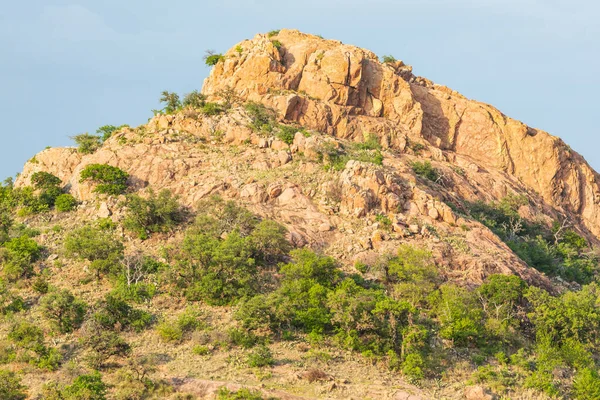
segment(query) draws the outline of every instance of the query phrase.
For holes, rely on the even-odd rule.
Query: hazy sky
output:
[[[98,0],[92,1],[22,0],[4,3],[0,15],[0,115],[2,140],[0,144],[0,179],[18,173],[26,160],[45,147],[70,145],[69,136],[88,131],[93,133],[100,125],[141,124],[151,116],[151,109],[158,108],[158,96],[163,89],[183,93],[200,88],[209,70],[202,61],[205,48],[224,51],[236,43],[257,33],[285,27],[293,28],[367,48],[380,55],[391,54],[413,66],[415,73],[459,91],[468,97],[494,105],[506,114],[561,137],[584,156],[596,169],[600,169],[598,113],[600,86],[600,3],[592,0],[309,0],[297,1],[245,0],[217,0],[208,2],[195,0]]]

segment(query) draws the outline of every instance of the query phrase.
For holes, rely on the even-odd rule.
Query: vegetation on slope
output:
[[[596,364],[600,333],[600,291],[595,281],[596,261],[585,253],[586,242],[570,229],[545,231],[542,227],[519,219],[516,210],[523,200],[508,198],[499,203],[470,205],[470,213],[494,230],[529,264],[544,271],[584,283],[583,289],[554,296],[513,276],[492,275],[480,288],[464,288],[444,280],[428,251],[404,245],[395,253],[361,269],[362,273],[346,273],[336,260],[305,248],[293,249],[286,239],[286,230],[274,221],[262,220],[238,204],[215,197],[201,202],[193,221],[169,192],[128,195],[122,226],[142,239],[181,232],[175,244],[165,247],[162,257],[126,248],[114,222],[103,219],[62,233],[63,256],[89,276],[67,291],[55,285],[63,272],[56,266],[39,268],[48,255],[36,240],[39,231],[15,223],[22,209],[41,201],[42,194],[60,186],[60,180],[42,173],[31,180],[36,187],[16,189],[8,182],[0,187],[0,209],[2,217],[0,304],[2,338],[0,342],[4,398],[24,398],[26,380],[8,370],[46,371],[66,377],[44,386],[44,398],[155,398],[175,394],[171,383],[153,377],[158,361],[147,355],[135,354],[130,341],[138,335],[154,334],[164,342],[177,346],[192,342],[195,355],[210,357],[214,352],[244,349],[248,368],[267,369],[282,361],[271,351],[274,344],[292,341],[309,345],[318,358],[335,348],[350,350],[424,385],[453,372],[453,365],[470,365],[472,382],[487,385],[499,394],[509,394],[528,387],[550,395],[586,399],[600,387]],[[233,309],[234,320],[226,325],[208,321],[207,313]],[[257,392],[235,392],[222,389],[218,398],[261,398]],[[185,311],[171,316],[159,304],[186,303]],[[87,294],[90,284],[109,289],[99,296]],[[195,332],[205,332],[208,338],[196,343]],[[121,184],[111,169],[109,184]],[[56,338],[67,346],[55,346]],[[66,373],[76,367],[76,376]]]

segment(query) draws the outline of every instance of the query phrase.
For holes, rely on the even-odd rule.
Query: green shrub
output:
[[[382,58],[383,63],[395,63],[397,61],[395,57],[391,55],[384,55]]]
[[[96,311],[92,317],[95,322],[99,324],[102,328],[110,330],[118,329],[132,329],[138,332],[148,327],[154,319],[150,313],[132,307],[128,303],[111,293],[105,296],[104,300],[99,302],[96,306]]]
[[[281,30],[271,30],[273,31],[269,31],[267,35],[270,38],[278,35],[280,31]]]
[[[275,48],[279,50],[282,46],[282,43],[280,41],[276,40],[272,40],[271,42]]]
[[[250,127],[254,130],[260,132],[272,132],[275,124],[276,112],[273,110],[260,103],[254,102],[247,102],[244,107],[251,121]]]
[[[13,372],[5,370],[0,370],[0,397],[4,400],[23,400],[28,398],[25,386],[21,384],[21,379]]]
[[[102,140],[101,136],[91,135],[87,133],[77,135],[72,137],[78,147],[78,151],[83,154],[91,154],[98,150],[102,145]]]
[[[76,378],[73,383],[62,390],[62,398],[65,400],[106,400],[107,388],[106,384],[102,381],[102,377],[99,372],[95,372],[87,375],[81,375]]]
[[[460,287],[449,284],[445,284],[440,287],[440,295],[437,301],[436,308],[436,312],[441,325],[440,334],[441,338],[452,340],[455,345],[460,346],[466,346],[473,343],[476,343],[483,338],[483,311],[476,295]]]
[[[83,169],[80,175],[80,182],[84,182],[89,181],[96,185],[94,192],[102,194],[117,195],[124,193],[127,188],[127,184],[128,174],[120,169],[119,168],[104,164],[90,164]]]
[[[408,354],[405,360],[402,364],[402,370],[403,374],[410,378],[411,380],[416,381],[423,379],[425,376],[424,371],[425,363],[421,355],[416,353]]]
[[[299,130],[298,128],[292,126],[284,125],[279,125],[278,127],[278,131],[276,135],[277,137],[278,138],[284,142],[289,145],[292,145],[295,137],[296,132],[300,131]]]
[[[237,391],[231,391],[225,387],[221,387],[217,393],[217,400],[264,400],[260,392],[256,391],[252,391],[248,389],[244,388]],[[275,400],[274,398],[269,400]]]
[[[18,320],[13,325],[7,336],[20,350],[20,357],[23,361],[27,361],[40,368],[52,371],[58,369],[60,362],[62,358],[60,354],[56,349],[46,347],[44,343],[44,335],[41,329],[35,325],[26,321]]]
[[[156,328],[157,332],[163,341],[168,342],[178,342],[183,338],[183,333],[181,329],[176,325],[172,323],[166,322],[161,322]]]
[[[260,279],[259,270],[262,265],[277,262],[290,247],[285,240],[285,230],[277,224],[270,222],[258,223],[257,217],[232,202],[225,202],[218,198],[200,203],[199,209],[205,211],[197,216],[196,221],[186,234],[183,242],[177,251],[173,250],[172,254],[176,261],[173,278],[179,286],[185,288],[186,296],[191,301],[203,300],[216,305],[230,304],[244,297],[256,293]]]
[[[76,199],[70,194],[60,194],[55,200],[55,206],[58,211],[63,212],[68,212],[73,210],[77,207],[78,203]]]
[[[41,172],[35,172],[31,177],[31,182],[36,189],[45,189],[59,186],[62,182],[60,178],[59,178],[54,175],[47,172],[39,171]]]
[[[145,199],[136,194],[128,195],[126,203],[127,209],[127,213],[124,220],[124,226],[137,234],[139,238],[144,239],[148,238],[149,234],[161,232],[169,232],[179,224],[185,221],[186,214],[182,207],[178,201],[178,197],[172,195],[169,190],[162,190],[157,196],[151,188],[148,193],[148,198]]]
[[[86,358],[87,363],[90,367],[95,369],[102,368],[111,357],[117,357],[129,355],[130,350],[130,346],[115,332],[105,330],[99,327],[82,338],[82,343],[89,351]]]
[[[584,344],[598,344],[597,334],[600,330],[600,310],[596,305],[600,296],[600,291],[596,284],[585,285],[580,292],[566,292],[559,297],[552,296],[544,290],[531,286],[524,295],[532,305],[533,311],[530,315],[530,319],[534,324],[538,338],[545,338],[555,345],[560,345],[567,339],[573,339]]]
[[[259,368],[274,365],[275,361],[273,357],[271,352],[267,346],[261,345],[252,350],[248,356],[247,362],[249,367],[257,367]]]
[[[190,107],[196,109],[200,109],[204,107],[206,103],[206,96],[196,90],[195,90],[185,95],[182,104],[183,107]]]
[[[231,344],[236,346],[240,346],[246,348],[251,348],[255,346],[259,342],[259,338],[255,334],[248,330],[248,331],[243,330],[235,328],[232,328],[227,330],[228,339]]]
[[[124,245],[115,238],[112,232],[103,230],[99,228],[90,226],[84,226],[69,233],[65,238],[64,244],[65,252],[67,257],[83,259],[91,262],[90,268],[94,271],[97,278],[101,276],[115,270],[123,256]]]
[[[411,163],[411,167],[416,174],[433,182],[437,182],[440,177],[439,173],[432,165],[429,161],[420,162],[416,161]]]
[[[206,55],[204,56],[205,64],[208,66],[214,66],[220,62],[225,60],[225,56],[221,54],[217,54],[210,50],[208,50],[207,52],[206,50]]]
[[[15,291],[10,289],[4,281],[0,280],[0,315],[5,315],[10,314],[17,313],[25,309],[25,304],[24,300],[21,296],[17,295]]]
[[[286,237],[287,229],[275,221],[267,220],[263,220],[254,227],[249,237],[253,247],[257,254],[257,259],[270,264],[283,260],[291,250],[291,246]]]
[[[33,263],[41,258],[42,247],[38,245],[36,241],[26,236],[20,236],[10,240],[4,244],[4,252],[0,254],[0,260],[2,260],[2,271],[4,276],[9,280],[13,281],[23,277],[30,277],[33,273]]]
[[[204,115],[209,116],[214,116],[222,113],[225,112],[225,108],[221,105],[217,103],[211,102],[207,102],[202,106],[201,110]]]
[[[165,104],[165,107],[161,110],[166,114],[172,114],[181,109],[182,105],[178,94],[171,92],[163,91],[159,100],[160,102]]]
[[[355,144],[355,148],[359,150],[381,150],[381,145],[377,136],[372,134],[367,134],[369,135],[365,135],[364,140],[363,142],[357,143]]]
[[[85,315],[86,309],[86,304],[77,299],[68,290],[64,289],[63,290],[51,292],[43,297],[40,304],[41,309],[44,316],[52,321],[60,333],[68,333],[78,328],[81,324]]]
[[[202,356],[210,354],[211,351],[209,347],[202,345],[195,345],[192,350],[193,354]]]
[[[96,134],[98,134],[101,138],[102,142],[104,142],[108,140],[114,133],[122,129],[122,128],[129,127],[129,126],[125,124],[120,126],[106,125],[101,127],[96,130]]]
[[[589,400],[600,399],[600,377],[596,369],[590,368],[584,368],[578,372],[574,378],[573,387],[573,395],[576,400]]]
[[[157,332],[162,339],[167,342],[177,342],[182,340],[185,335],[199,328],[202,324],[199,318],[198,312],[192,309],[187,309],[184,313],[180,314],[176,320],[171,322],[164,321],[157,326]]]

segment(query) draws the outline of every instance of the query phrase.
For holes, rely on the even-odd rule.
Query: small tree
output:
[[[214,50],[207,50],[205,56],[204,55],[205,64],[208,66],[213,66],[217,64],[221,61],[225,61],[225,57],[221,54],[217,54]]]
[[[96,132],[101,138],[102,142],[104,142],[110,138],[114,133],[121,129],[129,126],[125,124],[120,126],[106,125],[101,127],[96,130]]]
[[[55,209],[61,212],[66,212],[74,210],[77,206],[78,202],[71,194],[60,194],[55,200]]]
[[[117,195],[124,193],[127,188],[127,180],[129,176],[127,173],[116,167],[105,164],[90,164],[81,171],[80,178],[80,182],[84,182],[89,181],[96,185],[94,192],[102,194]]]
[[[51,320],[54,325],[56,326],[60,333],[68,333],[79,327],[83,321],[86,309],[86,304],[75,298],[72,293],[67,290],[60,290],[48,294],[41,300],[41,308],[45,317]]]
[[[17,238],[14,238],[4,244],[5,249],[4,254],[0,253],[0,260],[2,260],[2,271],[6,278],[10,280],[16,280],[22,277],[30,277],[33,273],[33,263],[41,257],[41,253],[42,247],[38,245],[36,241],[24,235]]]
[[[395,63],[397,61],[395,57],[391,55],[385,55],[382,57],[383,63]]]
[[[28,396],[26,392],[25,393],[26,388],[21,383],[21,379],[13,372],[5,370],[0,370],[0,398],[4,400],[25,400]]]
[[[166,104],[163,110],[166,114],[170,114],[174,113],[181,108],[181,102],[178,94],[173,92],[163,91],[160,98],[160,102]]]
[[[136,194],[128,195],[126,204],[128,209],[124,224],[126,228],[134,232],[142,239],[146,239],[150,233],[166,232],[170,231],[177,225],[183,222],[186,216],[184,210],[178,202],[178,198],[172,194],[169,190],[162,190],[157,196],[151,188],[147,200]]]
[[[81,375],[76,378],[71,385],[67,386],[61,392],[61,398],[65,400],[106,400],[107,385],[102,381],[102,377],[99,372],[95,372],[87,375]]]
[[[201,109],[205,105],[206,101],[206,96],[196,90],[193,91],[185,95],[183,101],[182,105],[185,107],[190,107],[196,109]]]
[[[83,154],[91,154],[98,150],[102,145],[102,140],[101,136],[91,135],[89,133],[85,133],[70,137],[74,140],[78,147],[78,151]]]
[[[115,238],[111,232],[89,226],[85,226],[71,232],[66,236],[64,244],[66,254],[68,257],[88,260],[92,263],[91,267],[95,270],[97,279],[104,273],[108,273],[114,266],[118,265],[119,261],[123,256],[124,245]]]
[[[36,189],[46,189],[59,186],[62,182],[60,178],[59,178],[54,175],[44,171],[33,173],[31,177],[31,182]]]

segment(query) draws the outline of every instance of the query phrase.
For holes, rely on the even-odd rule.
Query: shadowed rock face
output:
[[[443,151],[444,158],[450,159],[456,155],[467,157],[483,168],[501,171],[514,177],[528,188],[538,193],[547,204],[568,215],[571,220],[579,223],[596,237],[600,236],[600,191],[597,174],[580,155],[574,152],[559,139],[506,116],[491,106],[468,99],[453,90],[413,75],[409,67],[400,62],[381,64],[374,52],[290,30],[282,30],[275,38],[260,35],[239,44],[243,50],[241,54],[232,49],[226,55],[226,61],[218,64],[204,83],[203,93],[215,97],[225,88],[231,87],[245,100],[258,101],[277,109],[284,118],[335,136],[360,141],[366,133],[376,134],[390,147],[403,149],[407,139],[424,140]],[[271,43],[273,38],[283,45],[278,49]]]

